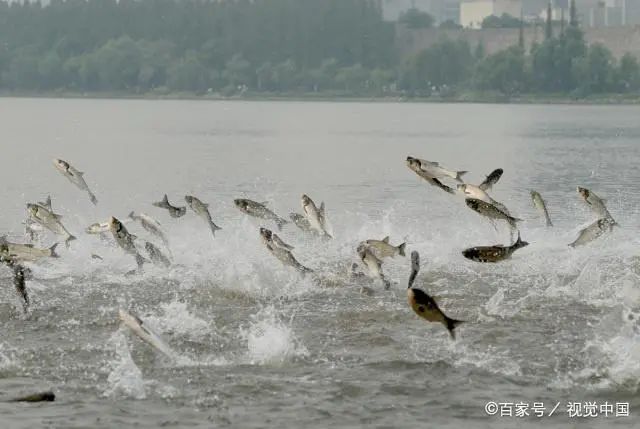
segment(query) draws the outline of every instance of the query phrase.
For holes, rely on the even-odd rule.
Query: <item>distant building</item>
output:
[[[450,20],[457,23],[459,21],[460,7],[460,0],[382,0],[381,2],[383,17],[386,21],[397,21],[401,14],[412,8],[428,13],[432,16],[437,24]]]
[[[463,0],[460,6],[460,23],[463,27],[479,29],[482,25],[483,20],[491,15],[500,16],[507,14],[515,17],[519,17],[523,10],[523,0]]]

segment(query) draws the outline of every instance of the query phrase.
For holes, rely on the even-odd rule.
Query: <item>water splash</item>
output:
[[[105,397],[116,398],[121,397],[137,399],[146,399],[146,394],[144,382],[141,370],[136,365],[131,356],[126,337],[121,330],[117,330],[112,336],[109,341],[115,347],[116,355],[116,359],[111,363],[112,369],[108,376],[107,381],[108,386],[103,393]]]

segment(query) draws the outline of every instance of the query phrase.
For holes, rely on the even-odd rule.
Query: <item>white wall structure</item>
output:
[[[463,0],[460,6],[460,23],[463,27],[476,29],[481,28],[482,21],[490,15],[501,16],[504,14],[508,14],[518,18],[523,10],[523,5],[522,0]]]

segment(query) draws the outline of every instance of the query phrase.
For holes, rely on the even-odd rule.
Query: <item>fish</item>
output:
[[[156,349],[170,358],[175,360],[176,354],[160,336],[148,327],[139,317],[134,314],[119,308],[119,320],[141,339]]]
[[[45,229],[43,226],[37,223],[30,218],[28,218],[24,221],[25,229],[25,235],[30,241],[34,241],[39,238],[44,233]]]
[[[150,242],[145,242],[145,248],[147,251],[152,262],[158,265],[163,265],[167,268],[171,266],[171,262],[168,257],[167,257],[154,245]]]
[[[595,222],[581,230],[577,238],[574,242],[573,242],[568,245],[573,248],[586,244],[598,238],[607,232],[611,232],[616,223],[613,219],[609,218],[602,218],[595,221]]]
[[[211,230],[214,237],[216,231],[221,230],[213,221],[208,208],[210,206],[204,203],[197,198],[193,196],[185,196],[185,199],[190,208],[199,216],[205,220],[209,226]]]
[[[315,271],[306,267],[299,263],[293,255],[290,250],[280,247],[273,242],[272,237],[273,235],[271,231],[265,228],[260,228],[260,234],[269,252],[284,264],[283,265],[292,267],[304,276]]]
[[[25,402],[29,403],[46,402],[51,402],[55,401],[55,394],[49,390],[45,392],[40,392],[20,397],[11,399],[5,402]]]
[[[522,221],[521,219],[512,216],[504,212],[494,205],[474,198],[466,198],[465,202],[467,206],[481,215],[493,220],[505,220],[512,228],[516,228],[516,223]]]
[[[7,240],[6,236],[2,236],[0,239],[0,254],[8,257],[16,261],[22,262],[20,261],[34,262],[48,257],[55,258],[59,258],[59,256],[56,252],[57,243],[56,243],[47,249],[40,249],[31,244],[24,244],[12,243]]]
[[[162,201],[152,203],[153,206],[161,208],[167,209],[171,217],[176,218],[180,218],[186,214],[186,206],[178,207],[171,205],[168,200],[168,196],[165,194]]]
[[[462,183],[462,176],[468,173],[467,171],[454,171],[443,166],[442,166],[437,162],[430,161],[422,159],[410,157],[407,157],[407,160],[411,159],[419,161],[421,169],[434,179],[446,178],[450,178],[455,180]]]
[[[457,184],[457,190],[465,195],[466,198],[472,198],[480,200],[492,205],[496,207],[500,210],[509,215],[510,214],[507,208],[503,204],[498,202],[488,195],[485,190],[481,189],[480,186],[476,186],[471,184]]]
[[[313,201],[310,197],[305,194],[302,194],[301,201],[304,214],[310,225],[312,230],[313,230],[319,235],[328,238],[333,238],[327,231],[324,222],[324,203],[321,204],[322,210],[318,209]]]
[[[137,214],[133,211],[127,216],[134,221],[138,221],[141,225],[146,231],[162,240],[165,245],[168,246],[168,240],[166,236],[162,231],[160,223],[154,219],[150,216],[144,213]]]
[[[465,322],[461,320],[452,319],[445,314],[439,307],[434,298],[429,295],[421,289],[414,288],[413,285],[418,274],[420,266],[419,255],[417,251],[411,252],[412,268],[408,283],[407,296],[409,305],[418,316],[429,322],[438,322],[443,324],[448,331],[452,339],[456,338],[455,328]]]
[[[101,260],[99,261],[105,260],[99,255],[95,254],[91,254],[91,258],[97,260]]]
[[[482,246],[474,247],[464,250],[462,253],[465,258],[478,262],[486,262],[493,263],[509,259],[514,252],[519,249],[528,246],[529,243],[521,240],[520,233],[518,233],[516,242],[510,246],[497,245],[491,246]]]
[[[94,235],[103,234],[110,232],[110,226],[109,221],[105,222],[99,223],[93,223],[85,229],[85,233]]]
[[[390,281],[385,277],[382,268],[382,261],[378,258],[375,255],[367,246],[361,245],[357,249],[358,256],[359,256],[362,263],[367,269],[369,274],[369,277],[373,278],[377,278],[381,280],[384,286],[385,290],[389,289],[391,285]]]
[[[422,169],[420,160],[411,157],[407,157],[407,166],[419,176],[430,184],[439,188],[450,194],[455,194],[455,190],[448,186],[444,184],[438,179],[433,177]]]
[[[541,195],[535,190],[531,190],[531,196],[534,207],[541,211],[545,218],[547,227],[552,227],[553,225],[551,220],[547,209],[546,204]]]
[[[390,245],[390,238],[391,237],[387,236],[381,240],[376,240],[370,239],[363,242],[370,250],[372,250],[376,257],[380,259],[398,256],[406,256],[405,253],[406,243],[403,243],[397,246]]]
[[[308,219],[303,215],[298,213],[290,213],[290,218],[293,223],[301,230],[305,232],[313,232],[313,231],[310,224]]]
[[[265,228],[260,228],[260,233],[266,245],[272,242],[272,243],[281,248],[288,250],[293,250],[294,248],[293,246],[289,245],[282,240],[278,235],[269,230]]]
[[[98,201],[95,195],[91,191],[83,177],[84,173],[76,169],[67,162],[63,160],[59,159],[54,159],[53,163],[57,170],[72,183],[81,190],[87,192],[91,201],[95,205],[97,205]]]
[[[134,256],[139,269],[141,268],[145,262],[149,262],[145,258],[141,256],[136,247],[134,241],[137,237],[129,233],[124,225],[116,217],[111,217],[110,222],[109,220],[110,231],[118,244],[125,252]]]
[[[235,206],[244,213],[250,216],[267,220],[270,220],[275,222],[279,230],[282,230],[282,227],[289,222],[277,215],[266,207],[266,202],[259,203],[248,199],[235,199],[234,202]]]
[[[478,187],[480,189],[484,191],[490,190],[500,179],[504,172],[502,168],[498,168],[491,172],[485,179]]]
[[[46,203],[27,204],[28,212],[32,220],[57,235],[63,236],[65,239],[65,243],[68,248],[71,241],[76,240],[76,236],[71,235],[61,222],[62,216],[53,212],[51,208],[51,201],[49,197]]]
[[[605,205],[605,201],[589,190],[581,187],[577,187],[577,191],[580,196],[592,209],[595,213],[600,219],[609,219],[613,220],[613,218],[608,210]],[[618,225],[614,220],[613,225]]]
[[[14,277],[13,279],[13,283],[17,293],[22,298],[23,304],[23,310],[26,315],[29,308],[30,302],[28,294],[26,287],[26,279],[28,274],[30,274],[30,271],[21,265],[15,260],[11,258],[6,256],[0,255],[0,261],[6,264],[13,272]]]

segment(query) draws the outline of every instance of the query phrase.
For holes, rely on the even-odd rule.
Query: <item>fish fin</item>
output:
[[[406,248],[406,243],[403,243],[397,247],[399,252],[399,255],[404,257],[405,256],[406,256],[405,250]]]
[[[463,176],[469,172],[467,171],[457,171],[456,174],[455,180],[461,183],[464,183],[462,179],[462,175]]]
[[[82,177],[85,173],[86,172],[79,171],[77,170],[76,172],[78,176]]]
[[[381,240],[383,242],[388,244],[390,240],[390,238],[391,237],[387,236]]]
[[[446,192],[447,192],[451,194],[455,194],[455,192],[453,189],[446,185],[436,178],[429,179],[429,181],[432,185],[439,187]]]
[[[411,254],[412,269],[408,283],[408,288],[410,289],[412,287],[415,280],[418,274],[420,267],[420,259],[419,254],[417,251],[413,251]]]
[[[65,244],[68,249],[70,246],[70,242],[77,239],[75,236],[71,235],[69,235],[69,237],[65,240]]]
[[[137,235],[131,234],[130,235],[130,236],[132,240],[136,240],[138,238]]]
[[[94,205],[97,205],[98,201],[96,197],[93,193],[89,192],[89,196],[91,201]]]
[[[157,207],[164,208],[168,208],[169,205],[168,198],[167,194],[165,194],[162,200],[158,202],[152,203],[152,205]]]
[[[454,341],[456,339],[455,330],[455,328],[459,325],[463,323],[465,323],[465,321],[458,320],[449,318],[450,317],[445,316],[446,326],[447,330],[448,330],[451,337]]]
[[[128,216],[128,218],[132,219],[133,220],[134,220],[135,212],[133,211],[131,211]]]
[[[264,202],[260,202],[258,203],[264,206],[268,205],[270,203],[267,201],[262,201]]]
[[[59,258],[59,256],[56,252],[56,247],[57,247],[59,243],[55,243],[49,248],[51,255],[50,253],[50,257],[55,258]]]
[[[212,222],[210,222],[210,228],[214,237],[215,237],[215,232],[222,229],[222,228],[219,227]]]
[[[51,211],[52,209],[51,197],[49,196],[48,195],[45,201],[46,202],[40,202],[36,203],[46,208]]]
[[[51,213],[53,217],[57,220],[61,220],[63,217],[62,215],[54,213]]]

